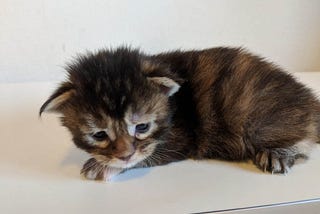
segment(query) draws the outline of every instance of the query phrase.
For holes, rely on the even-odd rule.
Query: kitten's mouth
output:
[[[128,169],[133,167],[139,163],[145,161],[143,160],[147,160],[149,163],[150,161],[151,160],[148,161],[148,158],[151,154],[154,148],[154,146],[150,146],[153,144],[149,145],[148,149],[141,150],[137,150],[130,155],[125,157],[114,157],[116,156],[111,157],[103,155],[97,154],[92,154],[93,157],[104,166],[108,166],[116,168]]]
[[[119,159],[121,161],[127,162],[127,163],[131,161],[132,157],[136,154],[135,153],[134,151],[133,153],[127,156],[121,157],[117,157],[117,159]]]
[[[99,162],[103,165],[108,166],[114,167],[117,168],[129,168],[133,166],[137,163],[137,157],[132,157],[135,155],[133,155],[128,158],[116,158],[118,157],[110,158],[108,157],[103,155],[99,155],[93,154],[92,156]]]
[[[134,166],[139,162],[140,162],[140,158],[138,157],[134,154],[135,155],[133,155],[129,158],[125,160],[121,160],[120,158],[119,162],[120,160],[120,164],[122,164],[122,168],[130,168]]]

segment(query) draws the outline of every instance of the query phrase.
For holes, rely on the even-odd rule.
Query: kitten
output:
[[[198,160],[211,158],[238,161],[251,159],[260,169],[274,173],[286,173],[297,159],[306,159],[311,146],[320,140],[320,103],[308,88],[299,83],[291,76],[272,64],[239,48],[229,48],[221,47],[197,51],[178,51],[153,55],[147,55],[137,50],[123,47],[113,50],[105,50],[81,56],[66,67],[68,77],[43,105],[39,113],[50,111],[62,113],[61,122],[72,132],[74,144],[91,154],[92,158],[85,163],[81,172],[89,179],[106,180],[123,171],[135,167],[145,167],[161,165],[190,158]]]

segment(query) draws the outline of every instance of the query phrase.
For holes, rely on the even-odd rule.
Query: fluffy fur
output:
[[[75,145],[94,156],[83,166],[82,173],[88,178],[106,180],[128,168],[160,165],[189,158],[196,159],[206,159],[215,158],[236,161],[251,159],[262,170],[274,173],[286,173],[298,158],[307,158],[307,147],[319,141],[320,125],[320,103],[309,89],[298,82],[290,75],[271,63],[242,49],[221,47],[197,51],[178,51],[149,56],[137,50],[122,47],[114,50],[104,50],[79,57],[67,66],[68,78],[41,107],[40,112],[51,111],[62,113],[61,123],[71,131]],[[102,131],[107,135],[101,140],[94,139],[97,133]],[[141,127],[147,130],[140,131]]]

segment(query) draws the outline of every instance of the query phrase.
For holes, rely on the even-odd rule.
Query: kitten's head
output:
[[[74,143],[80,148],[91,154],[101,163],[118,168],[128,168],[149,157],[153,152],[157,145],[164,140],[170,126],[171,112],[169,97],[179,90],[179,80],[170,72],[168,67],[145,56],[138,51],[125,48],[121,48],[114,50],[104,50],[97,53],[79,57],[67,67],[68,80],[61,85],[41,107],[40,113],[48,111],[58,112],[62,114],[61,120],[63,125],[69,129],[73,136]]]

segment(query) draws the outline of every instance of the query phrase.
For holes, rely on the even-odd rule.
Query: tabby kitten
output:
[[[278,67],[240,48],[229,48],[221,47],[197,51],[178,51],[153,55],[147,55],[137,50],[124,47],[112,50],[105,50],[81,56],[66,67],[68,77],[43,105],[39,113],[50,111],[62,113],[61,122],[72,132],[74,144],[91,154],[92,158],[85,163],[81,172],[89,179],[106,180],[123,171],[135,167],[146,167],[160,165],[189,158],[196,159],[220,159],[238,161],[251,159],[260,169],[274,173],[286,173],[298,158],[306,159],[309,148],[320,140],[320,104],[311,91]]]

